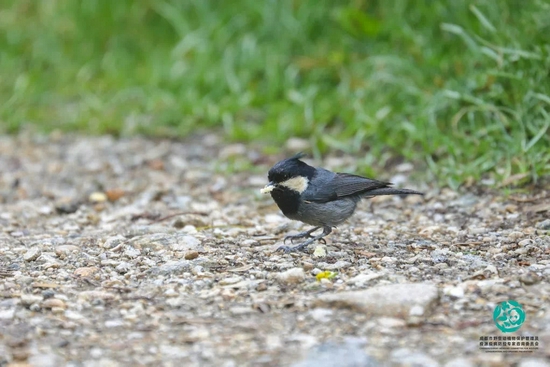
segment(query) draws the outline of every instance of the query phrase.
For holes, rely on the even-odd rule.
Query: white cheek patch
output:
[[[282,186],[284,186],[301,194],[302,193],[307,189],[309,181],[306,177],[299,176],[287,180],[279,184]]]

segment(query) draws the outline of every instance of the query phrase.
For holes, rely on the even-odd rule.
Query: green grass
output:
[[[468,180],[492,177],[498,182],[512,175],[526,173],[531,180],[550,174],[550,2],[546,0],[406,1],[250,0],[223,1],[207,0],[81,0],[3,0],[0,7],[0,132],[15,133],[30,125],[32,129],[42,131],[58,130],[123,135],[183,136],[200,128],[222,128],[228,140],[259,140],[271,151],[292,136],[310,138],[315,154],[340,150],[362,157],[359,162],[371,175],[399,159],[424,163],[440,182],[455,187]]]

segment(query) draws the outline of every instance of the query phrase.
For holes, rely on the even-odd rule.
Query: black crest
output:
[[[277,163],[269,170],[268,175],[268,180],[271,182],[279,183],[287,180],[294,177],[301,176],[307,177],[308,179],[312,179],[315,174],[315,168],[310,166],[299,159],[307,155],[303,153],[299,153],[294,156],[283,160]]]

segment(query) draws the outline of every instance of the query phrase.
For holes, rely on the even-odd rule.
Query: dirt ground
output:
[[[275,251],[286,235],[308,227],[283,217],[269,196],[260,194],[269,167],[283,156],[264,156],[256,149],[238,144],[222,146],[217,135],[204,135],[181,141],[59,136],[21,136],[0,138],[0,366],[324,366],[550,366],[550,189],[543,188],[501,196],[475,189],[457,192],[410,180],[411,164],[397,165],[387,178],[401,186],[426,191],[425,197],[384,197],[363,201],[353,218],[327,238],[327,243],[312,245],[307,252],[286,254]],[[511,299],[520,303],[526,318],[518,331],[501,333],[492,318],[496,306]],[[534,345],[490,352],[479,347],[484,337],[520,337]],[[329,169],[354,162],[350,157],[332,157],[321,163]]]

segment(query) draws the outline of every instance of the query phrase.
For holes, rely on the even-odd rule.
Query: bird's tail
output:
[[[413,190],[407,189],[399,189],[388,187],[384,188],[380,188],[372,190],[367,191],[363,194],[366,196],[371,196],[392,195],[409,195],[411,194],[424,195],[424,193]]]

